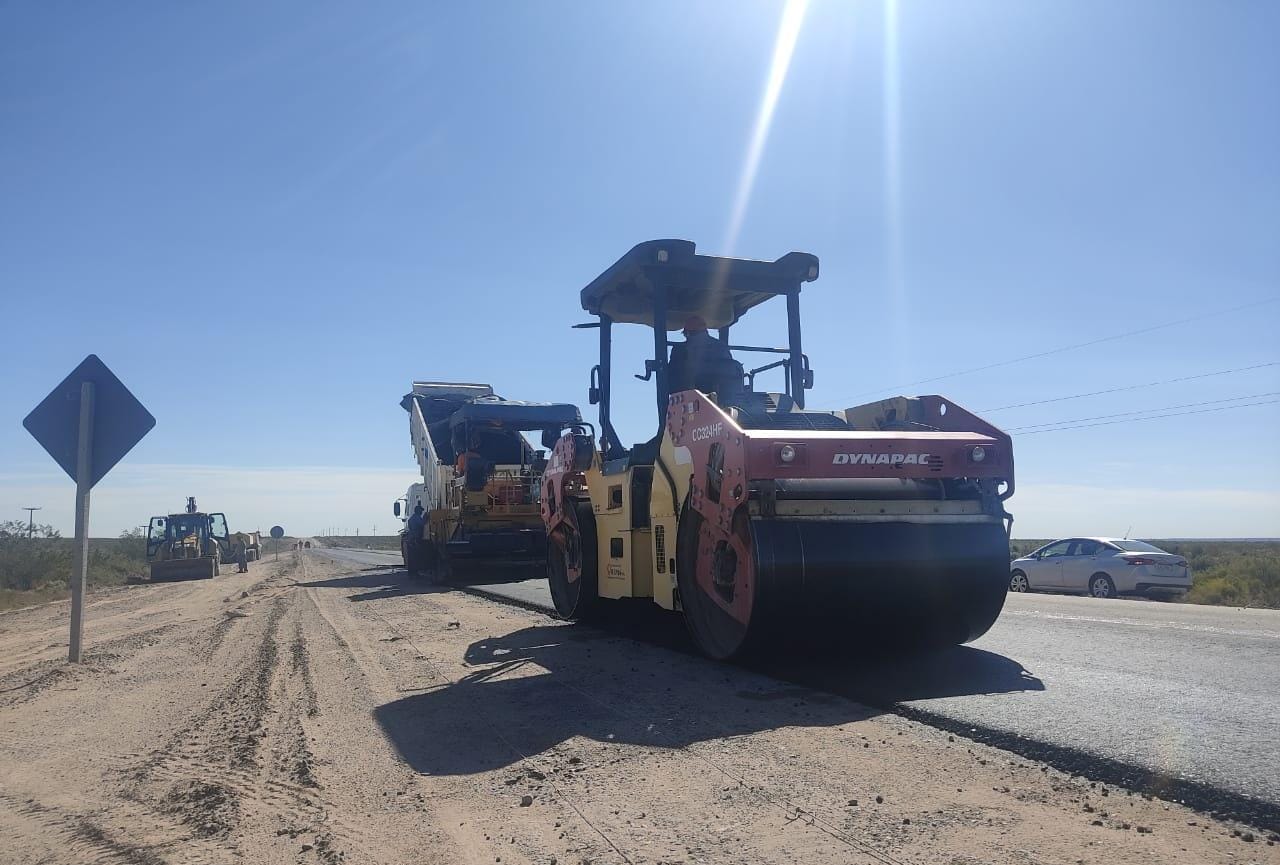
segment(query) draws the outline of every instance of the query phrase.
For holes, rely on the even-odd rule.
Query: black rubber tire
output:
[[[577,552],[582,561],[579,579],[572,582],[568,581],[565,549],[552,541],[547,542],[547,576],[550,591],[557,615],[564,620],[580,621],[590,617],[598,605],[598,575],[597,538],[595,518],[590,503],[578,502],[574,505],[577,527]]]
[[[412,543],[406,542],[404,556],[406,560],[406,569],[412,578],[421,578],[425,570],[424,553],[425,542]]]
[[[1089,586],[1089,596],[1102,599],[1115,599],[1118,595],[1113,581],[1110,576],[1104,573],[1097,573],[1090,577]],[[1104,588],[1104,594],[1099,594],[1095,586]]]
[[[428,550],[428,559],[427,566],[430,570],[432,581],[438,585],[446,585],[452,582],[454,577],[454,569],[452,561],[444,551],[442,545],[433,543]]]
[[[1031,590],[1030,584],[1026,574],[1020,570],[1016,570],[1011,573],[1009,591],[1017,593],[1030,592]],[[1021,576],[1023,589],[1015,587],[1015,582]]]

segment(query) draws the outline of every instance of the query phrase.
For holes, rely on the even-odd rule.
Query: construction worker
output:
[[[469,447],[458,455],[455,465],[455,471],[458,476],[465,476],[467,472],[467,467],[472,460],[478,460],[482,459],[478,451],[479,447],[479,434],[473,433],[469,439]]]
[[[460,454],[455,466],[457,476],[464,478],[464,485],[468,490],[477,491],[484,489],[489,473],[489,465],[486,459],[479,453],[480,443],[480,437],[478,433],[473,433],[470,438],[470,444],[466,451]]]
[[[720,383],[716,380],[724,361],[733,362],[731,351],[721,341],[708,333],[706,321],[700,315],[690,315],[685,322],[683,331],[685,342],[672,346],[668,372],[668,386],[671,393],[694,388],[708,392],[718,391]]]
[[[413,512],[407,519],[405,525],[407,549],[407,558],[406,563],[410,574],[417,574],[424,559],[422,553],[430,548],[424,541],[425,520],[424,511],[421,503],[416,503]]]
[[[423,538],[425,524],[424,510],[421,503],[417,503],[411,515],[406,519],[406,531],[409,538],[414,541],[419,541]]]
[[[237,539],[234,551],[235,558],[238,573],[248,573],[247,543],[245,538],[242,536]]]

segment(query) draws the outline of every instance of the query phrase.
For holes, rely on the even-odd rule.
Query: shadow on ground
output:
[[[828,656],[804,664],[792,659],[758,662],[751,667],[767,675],[826,691],[881,708],[889,708],[899,703],[945,698],[1046,690],[1043,682],[1014,660],[1003,655],[969,646],[957,646],[927,653],[899,656],[875,655],[851,650],[838,657]]]
[[[299,583],[299,585],[311,588],[358,589],[366,590],[349,596],[348,601],[357,602],[447,591],[448,587],[437,586],[425,580],[411,579],[403,569],[397,566],[366,568],[340,577]]]
[[[756,675],[725,675],[725,668],[690,653],[665,651],[595,627],[548,623],[477,641],[468,646],[463,660],[479,669],[454,683],[375,708],[374,717],[406,762],[419,772],[436,775],[468,774],[503,768],[529,756],[551,751],[577,735],[603,742],[670,748],[789,726],[835,726],[880,714],[880,710],[852,699],[841,699],[871,687],[863,681],[837,691],[824,681],[822,690]],[[928,694],[947,695],[1035,689],[1044,687],[1014,662],[985,651],[968,649],[942,655],[932,668],[924,657],[914,662],[919,676],[905,699],[925,699]],[[870,678],[883,693],[895,693],[889,684],[910,670],[890,667]]]

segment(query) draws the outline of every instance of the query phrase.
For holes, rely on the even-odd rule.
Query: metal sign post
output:
[[[82,662],[83,606],[88,564],[88,533],[90,502],[95,387],[91,381],[81,382],[77,457],[75,531],[77,558],[76,568],[72,576],[71,595],[71,617],[68,660],[73,663]]]
[[[89,355],[23,420],[23,425],[76,483],[75,526],[77,560],[71,579],[71,616],[68,659],[75,664],[82,661],[84,596],[87,581],[89,530],[90,490],[155,426],[155,419],[96,355]]]

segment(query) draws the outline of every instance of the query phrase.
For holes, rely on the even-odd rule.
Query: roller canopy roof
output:
[[[609,316],[613,321],[654,326],[654,286],[665,285],[667,296],[667,330],[680,330],[689,316],[700,315],[711,329],[734,324],[746,311],[776,295],[798,294],[802,283],[816,280],[819,268],[817,256],[793,251],[772,262],[699,255],[693,242],[684,240],[656,240],[637,245],[581,291],[582,308],[593,314]]]
[[[558,428],[583,423],[577,406],[569,404],[537,403],[503,399],[495,395],[487,395],[468,401],[448,401],[419,394],[407,394],[400,404],[408,412],[412,399],[418,399],[425,419],[429,424],[448,416],[450,426],[458,426],[467,422],[496,424],[512,430],[539,430],[552,427]]]

